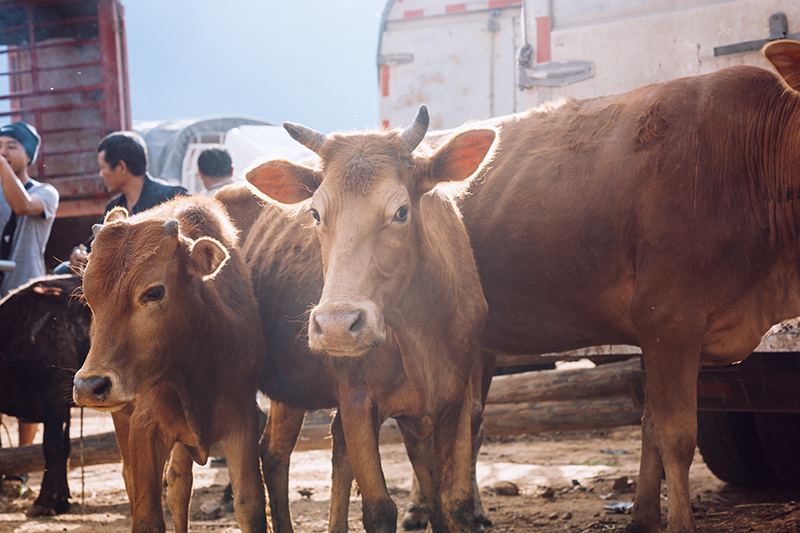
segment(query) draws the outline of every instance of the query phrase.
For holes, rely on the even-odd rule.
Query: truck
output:
[[[771,68],[758,51],[769,41],[780,39],[800,40],[800,2],[785,0],[639,0],[387,0],[380,22],[377,60],[380,122],[385,129],[398,127],[411,120],[420,104],[428,104],[432,129],[447,130],[465,122],[518,113],[558,98],[586,98],[623,92],[648,84],[712,72],[735,64]],[[702,367],[698,380],[698,447],[710,471],[731,484],[752,485],[780,482],[800,488],[800,386],[800,321],[796,319],[773,327],[753,354],[740,364],[723,367]],[[633,346],[598,346],[565,353],[500,358],[499,364],[510,365],[584,357],[597,362],[642,354]],[[636,404],[643,407],[645,378],[643,370],[631,377],[631,393]]]
[[[23,120],[35,126],[43,139],[38,158],[29,171],[32,178],[52,184],[60,193],[60,202],[52,232],[45,254],[46,263],[50,268],[68,258],[72,247],[85,240],[91,233],[91,226],[100,220],[109,196],[98,174],[97,146],[106,133],[131,129],[131,118],[123,11],[119,0],[35,0],[35,1],[0,1],[0,125]]]

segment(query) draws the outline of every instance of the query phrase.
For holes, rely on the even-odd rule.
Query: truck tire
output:
[[[793,489],[800,489],[800,427],[800,413],[755,413],[755,420],[762,448],[768,460],[781,483]]]
[[[776,482],[777,478],[762,447],[753,412],[734,412],[698,411],[698,424],[697,445],[705,463],[714,475],[723,481],[734,485],[751,486],[767,485]]]

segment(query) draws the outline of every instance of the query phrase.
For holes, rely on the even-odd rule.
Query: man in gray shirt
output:
[[[28,176],[28,166],[35,161],[41,139],[34,127],[24,122],[16,122],[0,128],[0,183],[2,187],[0,197],[0,225],[3,229],[0,244],[0,258],[15,261],[14,271],[4,273],[0,287],[0,296],[4,297],[12,290],[26,283],[31,279],[45,274],[44,252],[55,218],[60,196],[54,186],[33,180]]]
[[[26,283],[31,279],[45,274],[44,252],[54,222],[60,196],[53,186],[30,179],[27,168],[36,160],[41,137],[33,126],[21,121],[0,127],[0,196],[0,259],[13,261],[16,265],[13,271],[1,272],[0,297],[5,297],[12,290]],[[19,446],[32,444],[38,425],[19,421]]]

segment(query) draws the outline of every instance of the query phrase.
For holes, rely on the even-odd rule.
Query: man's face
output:
[[[122,192],[122,188],[126,181],[127,174],[125,171],[125,167],[121,162],[114,168],[110,167],[105,158],[105,151],[101,151],[97,154],[99,169],[99,174],[110,194],[114,195]]]
[[[22,144],[15,138],[8,136],[0,136],[0,153],[8,162],[15,174],[21,175],[27,167],[29,160],[26,152]]]

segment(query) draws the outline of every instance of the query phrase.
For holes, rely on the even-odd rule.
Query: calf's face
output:
[[[228,252],[218,241],[204,237],[194,241],[180,235],[177,220],[144,220],[135,224],[127,222],[127,213],[120,209],[110,212],[102,228],[97,231],[91,256],[84,273],[83,284],[84,298],[92,310],[91,347],[85,362],[74,378],[73,398],[76,404],[102,410],[115,411],[134,399],[137,394],[170,377],[170,372],[182,363],[179,359],[202,324],[203,303],[200,298],[199,284],[216,274],[228,258]]]
[[[435,227],[427,229],[420,206],[421,197],[440,183],[466,180],[480,168],[496,138],[492,129],[469,130],[456,135],[431,153],[413,152],[426,133],[428,120],[427,111],[423,105],[413,125],[406,132],[371,133],[325,136],[298,125],[284,124],[290,134],[321,157],[321,167],[313,169],[285,161],[269,161],[248,172],[247,180],[263,194],[284,204],[300,204],[310,212],[321,244],[325,282],[320,301],[311,312],[308,331],[310,349],[334,356],[359,356],[386,340],[386,324],[396,324],[400,318],[394,315],[398,302],[404,297],[413,277],[419,274],[420,255],[423,251],[426,231],[436,231]]]

